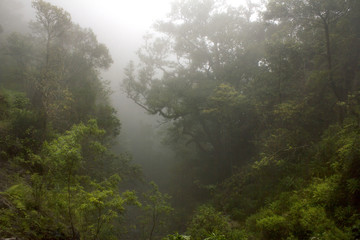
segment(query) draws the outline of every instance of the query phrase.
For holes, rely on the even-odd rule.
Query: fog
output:
[[[94,1],[84,0],[48,0],[49,3],[62,8],[70,14],[73,22],[84,28],[92,29],[100,43],[104,43],[108,48],[114,62],[109,69],[101,73],[103,81],[108,81],[112,90],[111,101],[121,122],[121,132],[118,138],[119,143],[114,150],[118,153],[126,151],[132,156],[133,162],[142,168],[146,181],[155,181],[163,192],[171,192],[173,185],[177,180],[173,177],[176,166],[175,154],[167,146],[162,143],[162,119],[158,116],[151,115],[125,96],[121,88],[121,83],[124,76],[124,68],[132,59],[136,64],[137,58],[136,52],[143,43],[143,36],[152,31],[152,25],[157,21],[165,18],[171,10],[172,0],[136,0],[130,1],[120,0],[98,0]],[[9,33],[13,31],[28,32],[28,23],[35,20],[35,13],[30,0],[0,0],[3,7],[7,9],[0,18],[4,31]],[[248,0],[232,0],[227,3],[230,3],[234,6],[245,5]]]
[[[157,0],[153,1],[141,0],[126,1],[108,0],[95,1],[81,0],[72,1],[66,0],[48,0],[52,4],[62,8],[70,14],[73,22],[84,28],[89,28],[93,30],[99,42],[104,43],[108,48],[114,62],[109,69],[101,73],[103,80],[109,82],[112,91],[111,100],[121,122],[121,133],[119,137],[119,143],[114,151],[128,151],[133,157],[134,162],[142,167],[146,179],[156,181],[163,190],[171,189],[171,174],[175,163],[174,155],[169,148],[161,144],[162,136],[158,133],[162,125],[159,117],[151,115],[127,98],[121,89],[121,82],[124,76],[123,71],[128,62],[132,60],[136,61],[136,52],[143,43],[143,36],[147,33],[152,31],[152,25],[158,20],[164,19],[171,10],[171,0]],[[2,6],[7,9],[0,18],[5,32],[18,31],[24,32],[28,31],[28,22],[35,19],[35,13],[30,0],[19,0],[15,1],[1,0]],[[235,6],[245,5],[248,0],[232,0],[227,2]]]
[[[75,1],[51,0],[50,2],[55,5],[61,7],[71,14],[73,22],[85,28],[91,28],[97,36],[99,42],[103,43],[108,47],[114,62],[110,68],[102,73],[102,76],[105,81],[110,81],[110,85],[113,92],[112,97],[112,103],[118,113],[122,126],[120,137],[120,146],[121,150],[129,151],[132,156],[135,163],[141,165],[147,179],[151,179],[159,182],[164,180],[155,176],[165,176],[162,174],[151,174],[159,167],[159,163],[148,164],[149,159],[145,159],[145,155],[140,153],[145,151],[147,156],[152,153],[166,151],[162,148],[155,149],[154,145],[159,146],[158,137],[154,137],[157,124],[155,117],[148,114],[125,96],[121,90],[121,81],[123,77],[123,69],[129,61],[136,58],[136,50],[142,45],[142,36],[150,29],[153,22],[165,16],[170,10],[170,1],[166,0],[146,1],[142,0],[128,1],[104,0],[106,1],[93,1],[79,0]],[[144,139],[144,135],[149,137]],[[155,127],[154,131],[151,129]]]
[[[147,33],[152,31],[152,25],[158,20],[164,19],[171,10],[171,0],[156,0],[152,1],[142,0],[125,1],[109,0],[94,1],[82,0],[71,1],[67,0],[48,0],[52,4],[62,8],[70,14],[73,22],[84,28],[89,28],[93,30],[99,42],[104,43],[108,48],[114,62],[109,69],[101,73],[103,80],[109,82],[112,91],[111,100],[121,122],[121,133],[119,137],[120,145],[117,146],[118,151],[128,151],[133,157],[134,162],[142,167],[144,174],[148,180],[155,180],[162,188],[171,188],[169,179],[174,165],[174,154],[165,146],[161,142],[162,136],[158,133],[161,126],[161,121],[159,117],[150,115],[124,95],[121,89],[121,82],[124,76],[123,71],[128,62],[132,60],[136,61],[136,52],[143,43],[143,36]],[[0,19],[5,32],[18,31],[27,33],[29,21],[34,20],[35,13],[30,0],[1,0],[2,7],[6,9]],[[235,6],[244,5],[249,1],[245,0],[232,0],[227,2]]]
[[[161,186],[167,187],[169,174],[174,160],[170,150],[161,144],[161,136],[157,133],[161,125],[156,116],[151,116],[125,96],[121,90],[121,81],[123,77],[123,70],[130,60],[136,61],[136,52],[143,42],[143,37],[146,33],[151,32],[152,25],[158,20],[165,18],[170,11],[172,0],[156,0],[152,1],[142,0],[124,1],[126,0],[99,0],[95,1],[81,0],[70,1],[68,0],[49,0],[53,5],[58,6],[70,13],[73,22],[84,28],[91,28],[97,37],[99,42],[104,43],[108,48],[112,57],[114,62],[110,68],[102,73],[102,76],[105,81],[110,81],[110,85],[113,92],[111,101],[118,113],[122,126],[120,137],[121,146],[122,150],[129,151],[132,155],[135,163],[141,165],[145,175],[149,179],[154,180]],[[31,1],[23,0],[13,4],[19,9],[14,13],[19,12],[25,23],[34,18],[34,13],[31,7]],[[247,0],[233,0],[228,2],[235,6],[242,4],[246,4]]]

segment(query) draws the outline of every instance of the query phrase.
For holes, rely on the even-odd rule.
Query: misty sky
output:
[[[112,56],[115,62],[114,67],[118,67],[120,65],[124,66],[130,59],[134,57],[134,53],[140,45],[142,41],[142,37],[147,30],[155,20],[164,17],[170,9],[170,0],[157,0],[153,1],[139,0],[87,0],[50,0],[52,4],[62,7],[70,13],[74,22],[79,24],[83,27],[90,27],[98,37],[99,41],[105,43],[109,48]]]

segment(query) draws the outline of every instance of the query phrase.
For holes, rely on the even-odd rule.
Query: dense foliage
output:
[[[36,14],[36,19],[30,23],[30,30],[28,34],[5,31],[1,33],[0,74],[0,238],[35,239],[117,239],[127,233],[123,223],[129,207],[142,207],[134,190],[126,190],[126,182],[139,180],[141,175],[139,169],[131,164],[128,154],[117,156],[110,151],[120,130],[120,122],[113,107],[108,103],[110,92],[106,83],[100,77],[101,70],[108,68],[113,61],[106,46],[98,42],[94,33],[89,29],[84,29],[72,22],[68,12],[41,0],[31,2]]]
[[[178,167],[180,186],[173,193],[175,199],[188,199],[188,195],[195,196],[194,201],[210,203],[199,208],[188,223],[187,232],[191,239],[359,239],[360,208],[359,133],[359,100],[360,2],[355,0],[329,0],[325,1],[301,0],[268,0],[264,6],[257,6],[249,1],[247,7],[236,8],[224,5],[219,0],[176,1],[167,19],[157,22],[154,26],[155,32],[145,38],[145,44],[138,52],[140,64],[137,68],[132,62],[125,71],[124,88],[130,98],[150,113],[160,115],[168,122],[167,141],[176,151],[181,163]],[[165,239],[188,239],[185,235],[174,234]]]

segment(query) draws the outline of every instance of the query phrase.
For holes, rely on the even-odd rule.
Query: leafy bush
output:
[[[168,236],[162,239],[163,240],[190,240],[190,236],[182,235],[178,234],[180,233],[177,233],[169,235]]]
[[[222,234],[226,235],[231,231],[228,221],[230,220],[220,212],[216,211],[216,209],[211,206],[204,205],[199,207],[194,215],[188,228],[188,232],[191,236],[191,240],[202,240],[210,236],[214,233],[218,234]]]

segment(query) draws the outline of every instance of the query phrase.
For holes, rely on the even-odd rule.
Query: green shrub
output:
[[[194,215],[190,224],[188,228],[188,232],[191,236],[191,240],[202,240],[210,236],[214,233],[219,234],[228,234],[231,230],[228,221],[230,220],[220,212],[216,211],[213,207],[205,205],[199,207]]]

